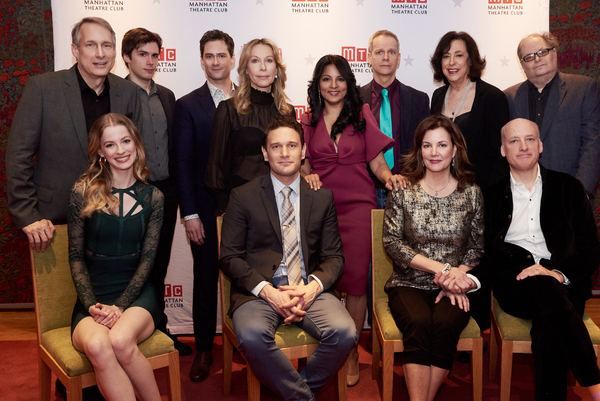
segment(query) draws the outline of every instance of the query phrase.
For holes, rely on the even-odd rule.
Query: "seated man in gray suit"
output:
[[[528,80],[504,90],[509,103],[511,120],[517,118],[529,119],[539,125],[540,137],[544,144],[544,152],[541,160],[546,168],[570,174],[581,181],[590,199],[600,176],[600,96],[598,84],[594,79],[585,76],[566,74],[558,72],[557,52],[558,44],[557,39],[548,32],[542,35],[533,34],[520,41],[517,51],[521,64]]]
[[[141,129],[141,111],[137,86],[110,73],[115,61],[116,53],[115,34],[108,22],[98,17],[87,17],[77,23],[72,30],[72,52],[77,62],[71,69],[34,76],[28,80],[13,121],[9,136],[6,157],[7,180],[9,208],[17,227],[27,235],[31,247],[41,252],[50,244],[54,231],[54,224],[66,224],[68,200],[73,184],[84,173],[88,163],[88,132],[95,120],[108,112],[118,113],[128,117]]]
[[[314,192],[300,176],[300,167],[305,154],[304,134],[301,125],[290,117],[282,117],[270,124],[264,134],[262,152],[270,167],[270,173],[233,190],[223,221],[220,268],[232,280],[230,313],[239,344],[238,348],[259,380],[278,393],[286,400],[314,400],[314,395],[345,362],[358,337],[353,321],[346,310],[332,292],[335,283],[342,274],[344,261],[335,205],[331,191],[322,188]],[[299,374],[290,361],[275,344],[274,331],[280,323],[294,323],[318,340],[319,344]]]
[[[537,125],[525,119],[516,119],[503,126],[501,152],[510,165],[510,175],[484,190],[485,210],[485,253],[481,264],[469,272],[480,280],[490,281],[498,304],[509,314],[524,319],[532,319],[532,350],[535,362],[535,400],[567,400],[567,373],[570,368],[580,385],[587,386],[595,401],[600,399],[600,374],[590,337],[582,319],[586,301],[591,297],[591,277],[600,264],[600,244],[594,219],[588,200],[579,181],[567,174],[545,169],[538,161],[540,154],[545,147],[541,142]],[[464,274],[456,280],[446,275],[435,276],[438,283],[443,289],[466,291],[478,285]]]

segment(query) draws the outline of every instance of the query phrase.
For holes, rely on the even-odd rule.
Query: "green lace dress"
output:
[[[162,193],[155,187],[138,181],[126,189],[112,189],[112,193],[120,199],[119,215],[98,211],[88,218],[81,216],[84,205],[81,182],[76,184],[71,194],[68,213],[69,259],[72,275],[78,295],[78,299],[73,312],[71,329],[72,333],[78,323],[89,314],[89,307],[97,303],[120,306],[126,309],[132,306],[139,306],[149,311],[156,327],[161,315],[156,299],[155,290],[148,280],[153,265],[162,224],[164,199]],[[134,205],[127,213],[123,211],[123,201],[128,195],[136,201]]]

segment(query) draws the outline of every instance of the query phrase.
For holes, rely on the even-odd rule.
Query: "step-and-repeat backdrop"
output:
[[[117,34],[117,53],[120,54],[120,42],[124,33],[131,28],[142,27],[160,34],[163,39],[163,48],[155,81],[172,89],[179,98],[205,83],[205,77],[200,65],[199,40],[206,30],[219,29],[229,33],[235,41],[235,53],[239,56],[243,44],[255,38],[267,37],[276,42],[287,66],[288,79],[286,92],[299,115],[306,109],[306,89],[316,62],[325,54],[342,54],[350,63],[360,85],[371,81],[371,71],[367,62],[367,47],[370,34],[381,29],[392,30],[399,38],[402,61],[397,75],[402,82],[431,95],[437,86],[433,80],[429,60],[441,36],[450,30],[466,31],[477,41],[480,52],[488,60],[483,80],[503,89],[525,79],[516,55],[516,47],[521,38],[531,33],[548,30],[548,0],[205,0],[52,0],[54,26],[55,66],[57,70],[69,68],[75,62],[70,49],[72,26],[84,16],[97,16],[108,20]],[[177,334],[192,333],[192,258],[182,225],[178,224],[167,281],[166,300],[170,331]],[[125,77],[127,69],[119,56],[113,73]],[[237,65],[231,76],[237,81]]]

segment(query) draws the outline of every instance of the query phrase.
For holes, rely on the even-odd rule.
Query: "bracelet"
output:
[[[448,263],[446,263],[441,271],[441,273],[445,273],[449,271],[451,269],[451,265]]]

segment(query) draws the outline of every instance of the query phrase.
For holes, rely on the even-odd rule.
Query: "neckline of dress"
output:
[[[252,103],[261,104],[273,104],[274,102],[274,98],[271,92],[267,92],[261,91],[251,87],[250,99]]]
[[[126,188],[120,188],[112,187],[112,191],[115,192],[126,192],[132,189],[138,182],[137,179],[132,185]]]

